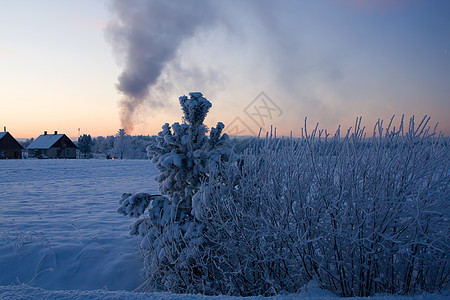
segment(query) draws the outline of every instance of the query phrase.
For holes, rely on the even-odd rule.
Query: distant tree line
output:
[[[27,148],[34,140],[34,138],[29,138],[31,139],[28,139],[24,141],[19,141],[20,144],[25,148]]]
[[[100,136],[92,138],[89,134],[84,134],[78,138],[77,146],[79,147],[81,158],[104,158],[127,159],[147,159],[147,152],[146,148],[155,141],[156,137],[142,135],[132,136],[127,134],[124,129],[120,129],[116,135],[104,137]]]

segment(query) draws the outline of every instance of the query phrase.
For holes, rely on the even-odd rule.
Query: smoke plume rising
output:
[[[120,105],[120,117],[122,126],[129,133],[133,130],[139,108],[145,101],[153,108],[161,108],[164,104],[157,95],[157,91],[174,90],[174,87],[186,86],[189,90],[183,91],[200,90],[210,93],[211,87],[219,85],[217,78],[226,78],[226,90],[239,90],[245,101],[250,101],[255,94],[276,84],[292,94],[292,98],[298,98],[297,93],[306,82],[305,73],[312,74],[307,77],[321,80],[330,73],[337,74],[333,69],[333,63],[312,66],[322,51],[305,49],[303,38],[305,29],[297,27],[298,17],[296,12],[303,11],[303,5],[295,1],[286,1],[282,2],[261,0],[236,1],[230,0],[225,2],[209,0],[175,1],[111,0],[112,21],[108,25],[107,34],[123,69],[118,79],[117,88],[123,95]],[[181,49],[186,43],[190,46],[185,49]],[[180,66],[180,52],[183,58]]]
[[[198,28],[205,25],[213,19],[213,12],[208,1],[199,0],[191,1],[147,1],[133,0],[129,1],[113,0],[111,4],[111,9],[114,15],[113,19],[108,25],[106,32],[123,67],[123,71],[118,78],[117,89],[123,94],[123,98],[120,102],[120,117],[122,126],[128,134],[133,130],[135,114],[144,101],[148,100],[152,106],[165,105],[153,99],[149,93],[150,89],[156,82],[166,65],[174,56],[181,42],[185,39],[193,36]]]
[[[345,121],[360,115],[382,115],[393,98],[412,98],[401,88],[406,82],[397,82],[397,78],[406,78],[400,70],[408,70],[409,61],[399,61],[396,55],[401,48],[396,49],[385,43],[386,35],[404,36],[400,27],[392,34],[376,24],[380,15],[395,26],[403,6],[392,4],[407,2],[402,0],[382,1],[374,6],[364,7],[352,0],[332,1],[254,0],[238,1],[199,0],[179,1],[149,0],[110,0],[113,16],[106,32],[123,69],[118,79],[117,88],[124,97],[120,102],[120,116],[123,127],[129,134],[133,129],[143,102],[164,117],[172,117],[160,108],[165,104],[162,99],[176,99],[180,94],[192,91],[202,91],[209,99],[224,100],[215,102],[216,109],[208,116],[215,119],[215,111],[220,112],[220,121],[229,122],[262,91],[267,92],[285,113],[279,125],[291,129],[300,126],[298,120],[303,114],[320,122],[326,128],[336,128],[339,123],[346,126]],[[398,62],[397,73],[383,71],[390,69],[392,62]],[[416,93],[411,93],[416,99],[420,100]]]

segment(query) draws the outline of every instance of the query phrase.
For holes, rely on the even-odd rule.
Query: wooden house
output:
[[[53,134],[47,134],[47,131],[44,131],[44,134],[40,136],[35,140],[26,148],[28,152],[29,157],[48,158],[76,158],[76,155],[78,147],[64,134],[58,134],[56,130]]]
[[[22,151],[23,147],[8,131],[7,133],[6,128],[4,132],[0,132],[0,159],[18,159],[22,158]]]

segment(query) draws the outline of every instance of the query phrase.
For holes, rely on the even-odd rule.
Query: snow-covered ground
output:
[[[140,275],[142,264],[137,247],[137,240],[128,236],[128,227],[132,220],[116,213],[121,193],[143,191],[152,193],[157,192],[157,185],[153,178],[157,171],[148,160],[123,161],[119,160],[8,160],[0,162],[0,203],[1,207],[0,224],[0,260],[1,266],[0,285],[27,283],[37,287],[54,290],[61,289],[83,289],[132,290],[144,282]]]
[[[130,293],[142,283],[143,279],[140,275],[142,263],[137,247],[138,239],[128,236],[128,227],[132,220],[117,213],[118,202],[123,192],[139,192],[158,193],[158,187],[153,178],[158,172],[148,160],[2,160],[0,164],[0,299],[143,299],[149,297],[159,299],[179,298],[188,299],[202,299],[208,297],[189,295],[177,295],[162,293]],[[312,284],[297,295],[274,297],[278,299],[289,299],[297,297],[305,297],[309,299],[326,299],[334,297],[330,292],[323,291]],[[446,299],[444,295],[432,296],[418,296],[413,299]],[[222,299],[231,297],[215,297],[215,299]],[[388,297],[379,297],[374,299],[385,299]],[[403,299],[412,299],[407,297],[399,297]]]

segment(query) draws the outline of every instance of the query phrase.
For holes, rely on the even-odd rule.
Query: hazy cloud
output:
[[[328,1],[258,0],[198,1],[126,1],[112,0],[113,19],[106,30],[124,69],[118,79],[117,89],[125,96],[121,103],[121,118],[123,127],[129,130],[133,127],[134,116],[144,101],[149,101],[151,108],[160,108],[167,98],[176,100],[179,92],[202,91],[209,98],[215,99],[220,94],[222,112],[232,120],[261,90],[267,92],[285,112],[283,126],[298,126],[297,121],[307,115],[325,121],[325,126],[330,127],[359,115],[380,115],[394,98],[400,104],[399,111],[411,106],[412,100],[408,92],[429,77],[424,70],[434,75],[432,64],[418,63],[422,61],[431,62],[431,55],[423,56],[426,51],[419,50],[429,45],[421,41],[435,31],[433,26],[427,26],[427,19],[416,25],[416,14],[420,12],[412,0],[355,1],[351,0]],[[442,80],[434,80],[436,86],[433,90],[445,95]],[[422,72],[411,72],[413,63]],[[421,30],[410,29],[412,24]],[[386,108],[390,114],[392,109]]]

